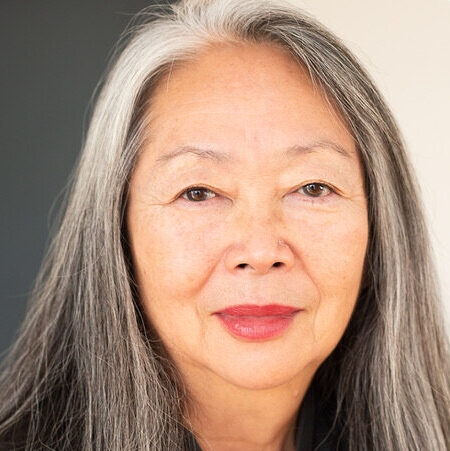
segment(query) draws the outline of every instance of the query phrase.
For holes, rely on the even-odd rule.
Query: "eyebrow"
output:
[[[220,151],[209,149],[203,149],[195,146],[187,145],[179,147],[172,151],[157,158],[155,165],[158,168],[164,165],[169,161],[186,154],[193,154],[203,159],[213,161],[220,164],[225,164],[230,163],[234,160],[231,155]],[[321,149],[329,149],[333,151],[337,154],[347,159],[352,159],[351,154],[340,145],[331,141],[325,141],[316,141],[306,145],[301,145],[299,144],[288,147],[281,155],[285,157],[291,157],[304,154],[314,153]]]

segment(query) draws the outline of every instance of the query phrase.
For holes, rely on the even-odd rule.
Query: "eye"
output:
[[[201,186],[192,186],[183,191],[179,196],[180,197],[189,201],[198,203],[210,199],[208,198],[216,197],[216,194],[211,190],[205,187]],[[311,198],[309,201],[314,203],[316,198],[324,198],[330,195],[325,193],[334,193],[335,191],[329,186],[325,184],[317,182],[313,182],[300,187],[297,191],[301,190],[305,193],[307,197]],[[208,196],[209,193],[212,196]]]
[[[180,198],[181,197],[189,201],[198,202],[200,202],[208,199],[204,198],[206,197],[204,193],[213,193],[214,195],[213,191],[212,191],[207,188],[200,186],[194,186],[188,188],[180,194]]]
[[[325,184],[316,182],[314,182],[303,186],[299,188],[299,190],[306,194],[309,197],[314,198],[310,201],[314,201],[315,198],[323,198],[328,196],[327,193],[334,193],[335,191],[329,186]]]

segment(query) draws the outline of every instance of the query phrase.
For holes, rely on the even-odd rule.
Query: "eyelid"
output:
[[[217,195],[217,193],[212,189],[207,186],[203,185],[191,185],[184,189],[180,194],[176,196],[176,199],[181,198],[187,192],[195,189],[202,189],[206,191],[208,191]],[[187,202],[194,203],[201,203],[206,201],[198,201],[196,202],[187,200],[189,201]]]
[[[337,190],[332,186],[327,183],[318,181],[312,181],[301,185],[293,191],[298,191],[302,188],[304,188],[309,185],[319,185],[328,189],[331,193],[336,193],[337,195]],[[322,197],[327,197],[325,196],[320,196],[316,197],[312,196],[307,196],[313,199],[321,198]]]
[[[329,193],[323,196],[315,196],[317,197],[312,196],[304,195],[304,201],[313,204],[320,203],[324,203],[331,199],[329,198],[339,194],[337,189],[327,183],[316,180],[310,181],[303,184],[296,188],[292,193],[300,192],[302,188],[305,188],[306,186],[316,184],[324,187],[324,188],[329,190]]]

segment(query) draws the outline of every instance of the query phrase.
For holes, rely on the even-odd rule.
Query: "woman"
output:
[[[0,383],[0,441],[4,449],[161,450],[326,450],[446,450],[450,447],[449,348],[416,180],[393,117],[365,71],[338,39],[294,7],[274,1],[199,0],[179,2],[166,10],[149,8],[112,64],[98,98],[61,221],[36,282],[25,321],[4,366]]]

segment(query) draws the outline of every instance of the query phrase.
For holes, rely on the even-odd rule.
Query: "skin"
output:
[[[304,69],[283,50],[270,44],[217,45],[204,50],[194,60],[174,69],[156,88],[151,105],[151,136],[139,157],[130,181],[130,195],[126,218],[135,273],[144,310],[183,376],[193,399],[188,412],[198,442],[203,450],[294,450],[294,426],[299,407],[316,370],[335,348],[348,325],[359,291],[368,238],[367,204],[363,184],[363,168],[353,139],[342,119],[326,102],[321,92],[314,89]],[[212,313],[229,306],[243,303],[267,304],[276,303],[304,309],[281,336],[258,341],[234,337]],[[233,160],[221,164],[189,153],[157,166],[157,159],[178,147],[187,145],[227,152]],[[324,146],[292,156],[282,156],[282,152],[291,146],[327,140],[339,145],[348,153],[347,158]],[[314,182],[324,183],[336,191],[305,190],[304,186]],[[198,194],[184,192],[190,185],[206,187]]]

